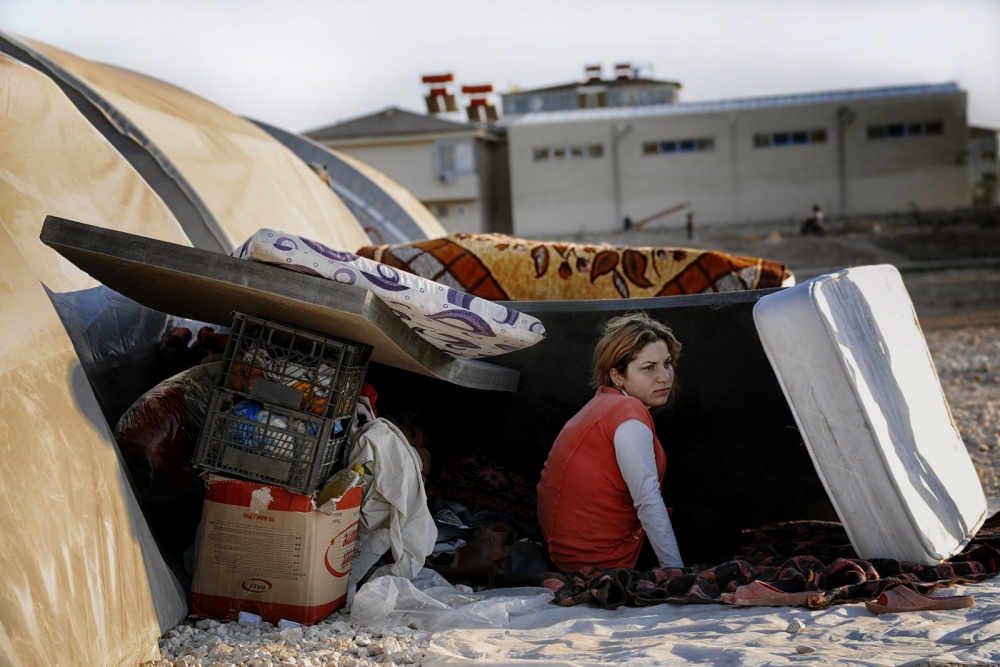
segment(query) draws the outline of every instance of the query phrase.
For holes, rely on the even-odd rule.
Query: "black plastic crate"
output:
[[[371,354],[370,346],[235,312],[218,388],[214,390],[192,462],[197,467],[276,485],[302,493],[314,493],[343,462],[347,435],[355,418],[357,400]]]
[[[345,452],[348,430],[352,420],[345,417],[339,420],[324,418],[311,413],[257,400],[222,388],[216,388],[211,397],[206,418],[193,459],[197,467],[284,487],[300,493],[314,493],[340,465]]]
[[[357,400],[371,354],[371,346],[328,336],[236,312],[224,358],[223,376],[220,385],[233,391],[259,400],[309,412],[328,419],[353,418]]]

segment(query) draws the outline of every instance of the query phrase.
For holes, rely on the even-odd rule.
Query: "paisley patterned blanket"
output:
[[[783,264],[765,259],[730,255],[722,252],[677,248],[631,247],[531,241],[499,234],[455,233],[442,238],[397,244],[362,247],[357,251],[359,255],[483,298],[494,300],[579,300],[633,298],[761,289],[781,286],[793,277]]]
[[[734,592],[738,586],[760,579],[785,592],[815,592],[808,596],[806,606],[815,609],[876,599],[885,590],[905,582],[920,593],[926,594],[940,587],[980,581],[1000,573],[1000,513],[988,519],[963,553],[935,567],[888,559],[858,559],[840,523],[812,521],[787,522],[745,532],[746,543],[741,554],[732,560],[697,565],[683,569],[659,568],[646,572],[623,569],[591,570],[578,574],[550,573],[543,575],[543,585],[555,592],[555,603],[566,606],[588,603],[611,609],[624,605],[643,606],[664,603],[720,603],[722,592]]]

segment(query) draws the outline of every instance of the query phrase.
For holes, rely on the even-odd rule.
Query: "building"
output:
[[[624,227],[624,221],[680,226],[689,212],[700,225],[803,220],[817,203],[831,217],[962,207],[996,194],[996,135],[984,134],[972,145],[966,119],[967,95],[954,82],[688,103],[679,102],[680,83],[647,78],[630,65],[618,65],[612,78],[603,78],[599,66],[587,66],[583,81],[501,94],[503,117],[497,122],[477,116],[475,122],[457,122],[433,113],[425,115],[394,108],[310,132],[308,137],[362,160],[409,188],[437,217],[448,231],[498,231],[528,238],[554,238],[582,232],[606,232]],[[446,87],[454,80],[451,74],[429,78],[428,111],[457,111],[460,106]]]
[[[706,102],[656,104],[533,112],[506,118],[514,234],[526,237],[552,237],[583,231],[605,231],[621,227],[625,215],[637,222],[664,211],[684,207],[695,213],[700,224],[785,220],[806,217],[814,203],[831,215],[871,214],[919,208],[944,208],[968,205],[970,189],[965,93],[952,83],[939,85],[911,86]],[[530,98],[531,91],[516,93]]]
[[[382,111],[318,129],[304,134],[310,139],[354,157],[408,188],[438,219],[451,232],[511,232],[509,178],[505,131],[500,127],[483,123],[459,122],[391,107]]]

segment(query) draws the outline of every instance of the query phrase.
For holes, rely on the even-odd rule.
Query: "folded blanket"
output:
[[[792,276],[783,264],[766,259],[736,256],[720,252],[677,248],[633,247],[530,241],[499,234],[454,233],[446,237],[400,244],[365,246],[358,250],[359,255],[483,298],[494,300],[578,300],[632,298],[760,289],[780,286]]]
[[[805,606],[815,609],[876,599],[884,591],[905,582],[919,593],[926,594],[941,587],[984,580],[1000,572],[1000,513],[987,521],[963,552],[940,565],[930,566],[888,559],[858,559],[839,523],[812,521],[790,522],[768,526],[745,534],[749,542],[736,559],[683,568],[657,568],[647,572],[624,569],[591,569],[577,574],[549,573],[543,576],[543,585],[555,593],[555,602],[566,607],[591,602],[610,610],[623,605],[642,606],[664,603],[717,603],[724,592],[735,592],[738,587],[756,580],[765,582],[784,592],[810,592]]]
[[[544,327],[537,318],[441,284],[410,274],[348,252],[336,251],[316,241],[270,229],[261,229],[234,252],[234,256],[317,276],[370,290],[389,306],[417,335],[444,352],[456,357],[481,358],[502,354],[534,345],[545,337]]]

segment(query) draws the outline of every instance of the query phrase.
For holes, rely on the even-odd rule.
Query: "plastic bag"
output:
[[[382,626],[397,627],[411,625],[425,631],[438,631],[453,628],[486,628],[509,627],[511,617],[543,610],[550,606],[553,594],[545,588],[516,588],[474,593],[466,587],[454,587],[433,570],[424,569],[412,581],[396,576],[377,576],[381,570],[356,592],[351,607],[351,621],[363,626]]]

